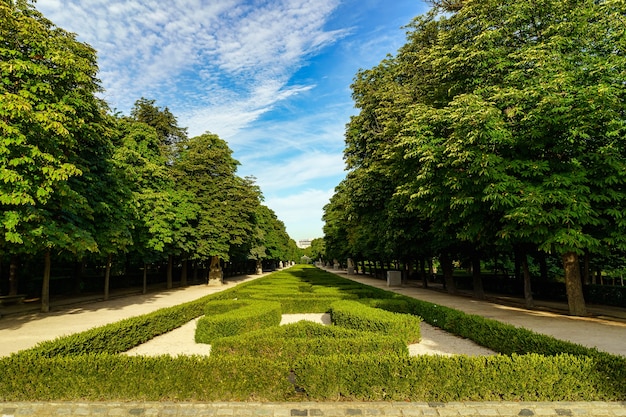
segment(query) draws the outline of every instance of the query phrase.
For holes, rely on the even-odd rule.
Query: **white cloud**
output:
[[[254,163],[245,163],[246,167],[251,165],[258,174],[252,173],[257,178],[257,182],[265,195],[271,196],[287,189],[296,189],[309,186],[314,187],[316,182],[322,183],[324,179],[334,179],[344,177],[344,164],[341,153],[310,152],[297,154],[283,160],[267,152],[265,160],[259,160]]]
[[[335,190],[308,189],[296,194],[285,197],[279,197],[267,199],[264,203],[276,213],[278,218],[282,220],[285,224],[287,231],[291,238],[297,241],[303,239],[323,237],[323,222],[321,218],[323,214],[323,208],[329,201]]]
[[[167,1],[153,0],[136,1],[120,0],[40,0],[35,6],[56,24],[79,35],[79,39],[91,44],[98,50],[101,80],[105,91],[104,98],[120,111],[127,112],[135,101],[141,97],[156,99],[157,103],[184,111],[191,132],[198,134],[209,128],[222,136],[233,135],[270,109],[276,103],[309,87],[287,87],[290,77],[312,53],[344,36],[342,31],[324,31],[324,24],[340,0],[171,0]],[[216,114],[227,114],[223,121]]]

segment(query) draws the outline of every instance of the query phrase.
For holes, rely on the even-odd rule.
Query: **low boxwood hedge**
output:
[[[434,356],[404,357],[399,356],[341,355],[320,358],[313,356],[304,357],[295,367],[296,383],[305,390],[308,396],[313,399],[373,401],[589,401],[601,399],[610,400],[625,394],[606,384],[603,375],[596,373],[596,362],[591,357],[568,355],[546,356],[531,354],[525,355],[468,357],[463,355],[451,357]]]
[[[74,400],[157,401],[270,401],[301,400],[321,401],[339,399],[421,401],[508,400],[516,401],[626,400],[626,358],[601,352],[480,317],[391,293],[372,297],[378,291],[315,268],[302,266],[279,272],[199,300],[40,344],[34,348],[0,359],[3,376],[0,380],[0,401]],[[307,355],[287,360],[271,360],[243,355],[190,356],[130,357],[114,354],[131,348],[159,334],[167,332],[204,313],[209,300],[243,300],[242,291],[252,284],[271,288],[274,277],[282,284],[300,282],[316,287],[326,285],[356,296],[371,295],[358,300],[373,310],[406,311],[448,331],[467,337],[504,354],[487,357],[449,357],[431,356],[409,357],[392,354],[355,354]],[[292,326],[291,334],[308,339],[329,337],[326,328],[319,326]],[[279,332],[280,327],[269,327],[266,333]],[[351,306],[361,312],[362,307]]]
[[[249,357],[236,357],[170,356],[148,357],[101,354],[89,355],[76,356],[59,356],[52,358],[44,358],[27,355],[17,355],[0,359],[2,374],[0,381],[0,401],[48,401],[52,400],[75,401],[283,401],[293,398],[293,385],[288,381],[289,370],[284,363]]]
[[[420,319],[418,316],[396,313],[370,307],[356,301],[344,300],[333,303],[330,309],[331,319],[334,324],[352,329],[371,332],[378,332],[389,335],[397,335],[403,337],[406,343],[410,344],[419,342],[420,338]]]
[[[350,355],[368,353],[378,356],[385,355],[399,355],[408,356],[408,349],[404,338],[396,336],[387,336],[376,333],[369,333],[350,330],[335,326],[325,326],[310,322],[299,322],[262,331],[248,333],[238,336],[218,339],[213,342],[211,356],[250,356],[283,361],[292,364],[300,358],[312,355],[322,356],[335,355],[339,353]]]
[[[195,335],[195,341],[198,343],[205,343],[209,344],[218,338],[237,335],[242,333],[279,325],[282,317],[281,307],[280,303],[276,302],[260,300],[245,300],[243,301],[233,301],[239,308],[233,309],[227,308],[225,312],[221,314],[206,315],[198,320]],[[219,301],[217,307],[213,306],[209,309],[212,311],[219,311],[219,306],[229,305],[230,301]]]

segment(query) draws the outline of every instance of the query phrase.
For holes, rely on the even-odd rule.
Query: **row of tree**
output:
[[[210,132],[190,139],[169,109],[156,106],[153,100],[141,99],[137,101],[129,117],[112,113],[97,95],[101,90],[97,76],[96,52],[88,45],[77,41],[75,35],[58,28],[25,0],[1,0],[0,5],[0,182],[1,262],[10,264],[9,293],[17,293],[17,266],[26,259],[44,258],[42,310],[48,311],[51,261],[73,262],[91,259],[106,265],[105,298],[108,294],[109,269],[113,258],[123,255],[146,264],[169,259],[168,286],[171,286],[172,263],[204,262],[216,256],[224,260],[296,259],[298,248],[272,210],[262,204],[262,193],[252,178],[240,178],[236,173],[238,164],[225,141]]]
[[[359,112],[347,125],[345,158],[349,172],[324,210],[326,253],[334,258],[381,259],[439,258],[450,291],[453,259],[471,259],[476,294],[481,295],[480,259],[513,255],[523,267],[527,302],[532,302],[528,257],[558,256],[561,260],[571,315],[586,315],[581,283],[581,269],[595,262],[596,268],[624,268],[626,241],[626,2],[611,0],[448,0],[434,1],[432,11],[415,19],[408,27],[407,42],[395,56],[389,56],[375,67],[358,73],[353,84],[353,97]]]

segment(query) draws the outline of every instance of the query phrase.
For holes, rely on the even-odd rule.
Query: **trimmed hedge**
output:
[[[179,327],[201,315],[208,298],[205,298],[173,307],[161,309],[152,313],[123,320],[79,333],[40,343],[34,347],[25,351],[30,355],[46,357],[67,356],[102,353],[115,354],[124,352],[157,336],[171,331]]]
[[[279,325],[281,321],[282,316],[280,303],[269,301],[258,301],[246,300],[244,301],[219,301],[208,303],[207,309],[212,312],[219,311],[220,307],[226,311],[222,314],[216,314],[202,317],[198,320],[195,335],[195,341],[198,343],[211,343],[221,337],[232,336],[247,332]],[[231,308],[233,304],[237,305],[238,308]]]
[[[283,401],[293,398],[293,385],[288,381],[289,370],[284,363],[249,357],[224,357],[216,358],[197,356],[172,356],[147,357],[99,354],[48,358],[37,358],[30,355],[13,356],[0,359],[2,374],[0,381],[0,401],[48,401],[53,400],[76,401]]]
[[[371,332],[379,332],[389,335],[397,335],[404,338],[405,342],[409,344],[416,343],[421,339],[420,334],[420,318],[416,316],[391,312],[370,307],[356,301],[345,300],[336,302],[331,305],[330,313],[333,324],[352,329]]]
[[[268,293],[270,294],[250,294],[250,299],[273,301],[280,303],[283,314],[312,313],[323,313],[328,311],[332,303],[333,303],[342,299],[341,297],[330,297],[326,295],[321,295],[313,293],[307,294],[282,294]]]
[[[310,322],[300,322],[262,331],[249,333],[239,336],[218,339],[212,345],[211,355],[220,357],[232,355],[239,356],[249,356],[284,361],[292,364],[300,358],[312,355],[321,356],[335,355],[339,353],[350,355],[369,353],[377,356],[386,355],[395,355],[408,356],[407,344],[402,337],[385,336],[375,333],[366,333],[330,326],[325,326]]]
[[[313,356],[303,358],[295,367],[296,383],[303,388],[311,399],[371,401],[589,401],[601,399],[610,400],[625,395],[607,386],[599,373],[595,372],[596,365],[592,357],[561,355],[550,357],[532,354],[527,355],[469,357],[465,356],[444,357],[438,356],[403,357],[399,356],[343,355],[322,358]]]
[[[380,296],[373,296],[380,291],[311,267],[294,267],[192,302],[40,344],[34,348],[0,359],[3,376],[0,380],[0,401],[73,400],[157,401],[324,401],[340,399],[418,401],[509,400],[515,401],[626,400],[626,358],[602,352],[476,316],[388,292]],[[246,355],[185,356],[137,357],[114,355],[179,326],[203,314],[210,300],[224,300],[229,305],[246,298],[250,286],[264,287],[270,294],[274,280],[281,286],[295,283],[299,294],[310,285],[315,295],[321,285],[343,291],[347,297],[362,297],[359,301],[339,301],[335,304],[352,303],[347,310],[369,311],[375,316],[393,314],[385,311],[406,312],[423,317],[425,321],[507,354],[487,357],[446,357],[434,356],[408,357],[403,354],[352,354],[308,355],[271,361]],[[288,333],[293,339],[333,338],[338,346],[357,331],[331,326],[326,327],[306,324],[288,327]],[[270,327],[259,334],[281,338],[282,327]]]

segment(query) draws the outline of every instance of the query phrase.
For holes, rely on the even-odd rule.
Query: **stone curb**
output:
[[[356,416],[530,416],[626,416],[626,402],[454,402],[448,403],[406,402],[325,402],[275,403],[241,402],[182,403],[168,402],[1,402],[0,407],[0,417],[22,417],[95,416],[99,417],[118,416],[155,416],[180,417],[220,416],[224,417],[235,416],[276,417],[307,416],[333,417]]]

